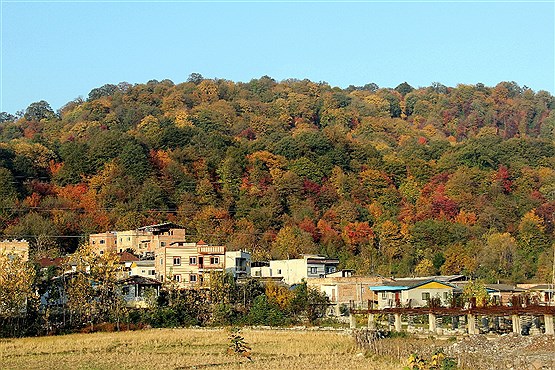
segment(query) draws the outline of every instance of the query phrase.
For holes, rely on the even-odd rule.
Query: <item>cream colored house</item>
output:
[[[135,261],[131,263],[129,270],[129,276],[140,276],[154,279],[156,277],[155,260],[138,260],[140,261]]]
[[[428,306],[432,299],[438,299],[440,306],[449,306],[452,296],[461,291],[457,287],[448,283],[435,280],[430,280],[414,279],[412,280],[406,279],[401,281],[391,281],[378,286],[371,286],[370,289],[378,295],[378,309],[398,307],[400,306],[407,307],[421,307]]]
[[[328,258],[320,255],[304,255],[299,259],[277,260],[269,261],[269,266],[260,266],[252,269],[253,276],[263,278],[281,278],[283,282],[289,285],[298,284],[305,280],[316,278],[322,278],[329,274],[336,272],[340,260]]]
[[[161,246],[155,250],[155,264],[156,278],[163,282],[169,279],[173,280],[181,287],[188,288],[205,286],[211,271],[223,271],[225,267],[225,246],[211,246],[202,241],[194,243],[181,242],[173,242],[168,245]]]
[[[0,242],[0,254],[9,256],[19,256],[24,261],[29,261],[29,242],[25,240],[4,240]]]
[[[146,236],[148,239],[148,233],[140,230],[127,230],[125,231],[117,231],[117,241],[118,251],[121,252],[128,250],[132,250],[135,254],[142,254],[147,250],[141,242]]]

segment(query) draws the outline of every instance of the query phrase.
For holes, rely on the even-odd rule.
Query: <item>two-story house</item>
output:
[[[313,278],[323,278],[328,274],[336,272],[340,260],[318,255],[303,255],[303,257],[298,259],[278,260],[269,261],[269,267],[261,266],[254,269],[254,275],[263,278],[281,278],[283,282],[289,285],[298,284],[305,280]]]

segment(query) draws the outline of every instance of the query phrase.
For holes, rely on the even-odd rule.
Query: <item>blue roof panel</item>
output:
[[[371,286],[368,288],[372,291],[400,291],[408,289],[408,286]]]

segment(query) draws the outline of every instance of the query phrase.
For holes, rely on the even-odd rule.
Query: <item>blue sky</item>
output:
[[[555,6],[553,1],[537,2],[305,2],[122,2],[29,2],[2,0],[2,54],[0,110],[12,113],[25,108],[32,102],[46,100],[56,109],[79,96],[86,97],[91,89],[107,83],[143,83],[153,79],[170,79],[177,83],[185,81],[190,73],[197,72],[208,78],[221,78],[237,81],[246,81],[266,75],[277,79],[296,78],[327,82],[334,86],[363,85],[372,81],[383,87],[394,87],[405,80],[415,87],[440,82],[448,86],[481,83],[491,86],[501,81],[513,81],[536,90],[555,92]]]

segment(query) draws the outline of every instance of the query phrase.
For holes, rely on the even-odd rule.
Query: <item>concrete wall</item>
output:
[[[284,282],[289,285],[295,284],[299,284],[303,279],[307,279],[308,275],[307,264],[305,259],[292,259],[290,260],[280,260],[270,261],[270,266],[272,277],[282,277]]]

